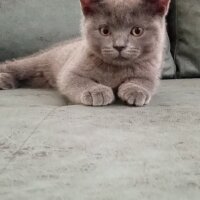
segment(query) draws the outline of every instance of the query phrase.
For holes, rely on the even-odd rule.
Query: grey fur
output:
[[[81,0],[84,16],[82,23],[82,36],[80,39],[69,41],[58,46],[35,55],[21,59],[6,62],[0,64],[0,89],[8,89],[15,88],[22,83],[31,87],[53,87],[58,89],[61,93],[74,103],[95,106],[101,106],[111,104],[115,99],[114,91],[117,91],[117,96],[123,101],[130,105],[141,106],[145,105],[149,103],[158,86],[161,70],[162,54],[165,35],[165,16],[168,10],[169,0],[165,0],[165,8],[163,13],[159,12],[155,9],[163,0],[152,0],[153,4],[146,0]],[[131,30],[135,27],[141,27],[144,33],[138,37],[131,35]],[[105,36],[101,34],[101,27],[108,27],[110,34]],[[122,48],[120,52],[116,49]]]

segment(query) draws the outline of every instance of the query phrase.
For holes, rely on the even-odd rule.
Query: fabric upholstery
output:
[[[172,57],[170,50],[170,43],[169,38],[167,33],[166,37],[166,41],[164,49],[164,55],[162,69],[163,67],[163,78],[174,78],[176,75],[176,66]]]
[[[127,107],[121,104],[100,108],[94,108],[83,106],[66,106],[64,100],[57,93],[47,90],[13,90],[0,92],[0,200],[7,200],[95,200],[173,200],[199,200],[200,192],[199,188],[200,182],[199,176],[200,172],[200,139],[199,135],[200,125],[200,80],[166,80],[161,83],[160,91],[155,97],[149,106],[142,108]]]
[[[0,39],[0,60],[10,59],[27,55],[50,46],[58,42],[75,37],[79,35],[80,18],[79,1],[77,0],[71,1],[73,0],[25,0],[27,1],[21,0],[14,1],[8,0],[2,0],[0,8],[0,32],[1,36]]]
[[[172,44],[172,48],[173,56],[175,60],[177,67],[177,78],[184,78],[188,77],[191,78],[196,77],[200,77],[200,0],[173,0],[172,2],[171,11],[169,17],[169,29],[170,37]]]

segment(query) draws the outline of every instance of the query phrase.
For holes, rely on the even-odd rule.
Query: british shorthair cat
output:
[[[71,41],[65,42],[55,47],[31,56],[20,59],[5,62],[0,64],[0,89],[10,89],[20,87],[24,85],[30,87],[52,87],[57,89],[63,95],[75,104],[82,104],[90,106],[102,106],[111,104],[117,97],[129,105],[138,106],[143,106],[149,103],[157,88],[161,72],[162,59],[166,28],[165,17],[168,11],[170,0],[80,0],[81,5],[84,16],[82,20],[82,37]]]

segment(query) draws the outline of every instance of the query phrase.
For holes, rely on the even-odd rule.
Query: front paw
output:
[[[103,106],[111,104],[114,100],[115,99],[114,94],[111,88],[101,85],[97,85],[99,86],[95,86],[89,89],[85,90],[81,96],[81,101],[84,105],[93,106]]]
[[[129,105],[131,105],[141,107],[145,105],[149,104],[150,100],[151,100],[151,96],[149,92],[144,88],[132,83],[125,83],[120,86],[118,91],[118,95],[121,100],[125,102]]]

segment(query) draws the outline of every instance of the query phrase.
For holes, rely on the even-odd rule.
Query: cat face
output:
[[[127,65],[138,59],[152,53],[156,48],[160,41],[163,34],[165,23],[164,18],[168,8],[169,0],[81,0],[83,11],[85,17],[84,24],[84,30],[87,41],[92,51],[104,61],[110,64],[121,65]]]

